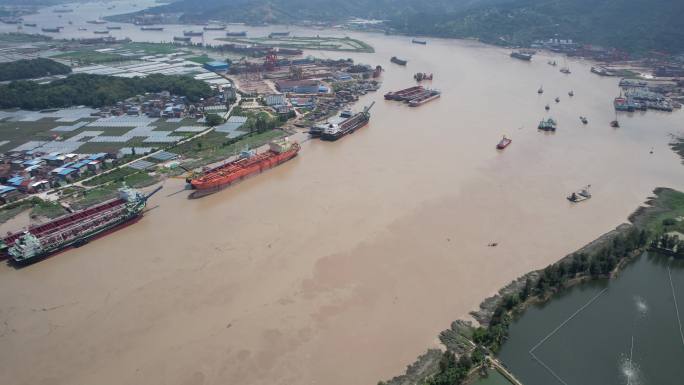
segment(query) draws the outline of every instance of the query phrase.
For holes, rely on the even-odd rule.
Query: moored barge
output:
[[[43,224],[30,227],[25,231],[11,234],[0,240],[0,249],[5,257],[9,259],[11,263],[17,266],[22,266],[35,263],[67,248],[80,246],[91,240],[115,230],[137,219],[141,216],[150,196],[160,190],[161,186],[146,196],[130,188],[125,187],[120,189],[118,198],[65,215]]]
[[[339,124],[332,124],[326,127],[320,135],[322,140],[335,141],[346,135],[354,132],[367,124],[370,118],[370,110],[373,106],[375,102],[372,102],[370,106],[366,107],[363,111],[353,115],[341,123]]]

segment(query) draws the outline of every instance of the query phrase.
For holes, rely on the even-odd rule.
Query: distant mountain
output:
[[[568,38],[581,42],[617,48],[632,52],[658,50],[679,53],[684,51],[684,0],[435,0],[429,1],[397,0],[180,0],[173,3],[153,8],[147,12],[182,14],[181,21],[198,22],[213,20],[254,23],[295,23],[305,21],[338,22],[352,17],[371,18],[386,20],[385,27],[390,31],[414,35],[428,35],[450,37],[471,37],[497,44],[528,44],[534,40],[553,37]]]

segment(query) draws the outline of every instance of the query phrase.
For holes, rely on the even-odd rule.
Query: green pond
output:
[[[572,287],[545,304],[531,307],[511,325],[509,338],[498,356],[524,385],[604,385],[619,384],[638,385],[643,384],[666,385],[684,384],[684,339],[682,335],[680,318],[684,316],[684,264],[664,257],[645,254],[625,268],[617,279],[596,281]],[[498,384],[501,382],[478,382],[477,384]]]

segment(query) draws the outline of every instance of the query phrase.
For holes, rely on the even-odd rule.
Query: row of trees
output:
[[[684,259],[684,240],[681,240],[678,235],[671,235],[664,233],[653,239],[650,246],[654,250],[659,252],[663,252],[674,257],[678,259]]]
[[[635,251],[647,246],[649,235],[647,231],[633,228],[625,234],[614,237],[611,242],[591,254],[583,253],[575,253],[569,261],[564,260],[548,266],[540,272],[539,277],[536,281],[528,277],[522,289],[518,293],[505,295],[495,309],[487,328],[481,327],[474,330],[473,341],[495,352],[499,350],[508,333],[512,312],[518,310],[523,302],[534,296],[542,299],[547,298],[549,294],[559,291],[566,286],[569,280],[580,277],[589,277],[596,278],[608,276],[615,268],[619,262]]]
[[[168,91],[175,95],[185,96],[189,102],[197,102],[202,98],[212,96],[212,90],[206,83],[188,76],[166,75],[156,74],[141,78],[124,78],[100,75],[82,74],[77,74],[46,84],[39,84],[29,81],[16,81],[9,84],[0,86],[0,108],[44,109],[49,108],[61,108],[79,105],[98,107],[110,105],[133,96],[150,92]]]
[[[71,68],[70,67],[52,60],[44,58],[38,58],[34,59],[24,59],[10,62],[0,63],[0,81],[9,81],[43,77],[53,75],[61,75],[71,73]]]

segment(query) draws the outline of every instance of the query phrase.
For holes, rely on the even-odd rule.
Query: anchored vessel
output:
[[[372,108],[375,102],[372,102],[370,106],[366,107],[363,111],[353,115],[346,120],[339,124],[332,124],[325,128],[321,134],[321,139],[323,140],[334,141],[348,134],[350,134],[367,124],[370,118],[369,110]]]
[[[119,190],[119,197],[91,207],[65,215],[43,224],[31,227],[25,231],[9,235],[0,241],[0,248],[13,264],[21,266],[37,262],[51,255],[67,248],[80,246],[92,239],[117,229],[141,216],[150,196],[159,191],[161,187],[146,195],[125,186]]]
[[[279,165],[295,157],[300,149],[300,145],[296,142],[291,142],[286,139],[269,143],[269,150],[260,154],[255,154],[251,152],[244,152],[239,159],[235,160],[205,171],[200,175],[186,180],[190,185],[192,189],[199,190],[191,194],[191,198],[195,198],[210,194],[230,185],[235,182],[255,174]]]
[[[424,91],[424,88],[421,86],[415,86],[393,92],[389,92],[384,95],[385,100],[399,100],[397,101],[409,100],[417,94]]]
[[[408,101],[409,107],[417,107],[434,100],[440,97],[441,93],[435,90],[427,90],[422,93],[414,98]]]
[[[580,202],[591,198],[591,194],[589,191],[589,187],[590,189],[591,185],[587,185],[587,186],[577,191],[570,194],[567,198],[570,201],[574,203]]]
[[[226,29],[226,25],[207,25],[202,28],[206,31],[219,31],[224,30]]]
[[[548,118],[548,119],[540,121],[539,126],[538,124],[538,129],[545,131],[555,131],[557,127],[556,121],[551,118]]]
[[[530,61],[532,57],[532,55],[527,53],[524,53],[519,51],[515,51],[510,54],[510,55],[513,59],[514,58],[526,61]]]
[[[193,31],[189,30],[191,31],[185,31],[184,30],[183,35],[187,37],[199,36],[203,36],[204,32],[202,31]]]
[[[427,44],[427,41],[423,40],[416,39],[412,39],[412,43],[416,44],[425,45]]]
[[[227,38],[228,37],[243,37],[247,35],[247,32],[245,31],[234,32],[228,31],[226,33]]]
[[[165,29],[162,27],[148,26],[144,26],[140,28],[143,31],[162,31]]]
[[[174,36],[173,39],[174,41],[189,42],[191,41],[191,37],[183,36]]]
[[[391,62],[396,64],[404,66],[407,64],[407,60],[400,59],[395,56],[394,55],[391,59]]]
[[[501,150],[506,148],[507,146],[511,144],[512,140],[508,138],[504,135],[500,142],[497,144],[496,148]]]

